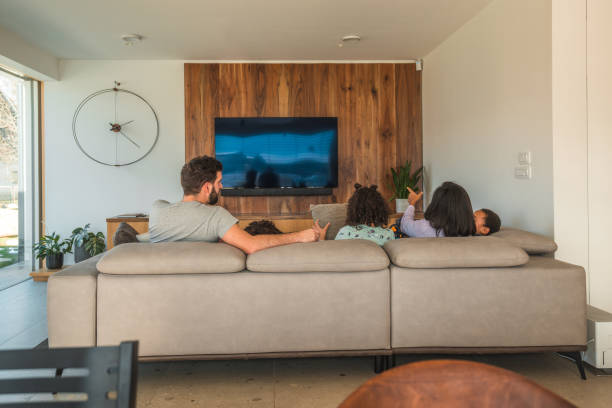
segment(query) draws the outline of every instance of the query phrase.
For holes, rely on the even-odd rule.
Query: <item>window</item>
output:
[[[37,241],[40,231],[40,212],[39,179],[40,165],[39,161],[40,85],[38,81],[16,75],[0,68],[0,289],[10,286],[28,278],[28,273],[37,267],[37,263],[32,250],[33,244]]]

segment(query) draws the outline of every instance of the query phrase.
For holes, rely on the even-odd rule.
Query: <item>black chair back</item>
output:
[[[64,348],[0,351],[0,370],[22,370],[55,369],[56,375],[43,377],[39,374],[34,373],[30,376],[19,375],[18,378],[6,378],[0,375],[0,396],[6,394],[43,394],[28,401],[4,403],[0,400],[0,407],[5,408],[11,406],[23,408],[49,406],[101,408],[131,408],[136,406],[138,341],[123,342],[118,346],[112,346],[81,348]],[[64,369],[87,369],[87,373],[80,375],[61,376]],[[71,398],[61,393],[76,394],[86,398]],[[48,398],[43,395],[49,392]]]

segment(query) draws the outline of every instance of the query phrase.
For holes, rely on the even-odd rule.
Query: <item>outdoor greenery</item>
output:
[[[0,268],[16,263],[18,259],[18,247],[14,246],[4,246],[0,237]]]
[[[37,259],[43,259],[50,255],[59,254],[72,253],[72,241],[68,239],[61,240],[60,236],[54,232],[52,234],[43,236],[38,243],[35,244],[34,249]]]
[[[408,186],[415,192],[419,191],[418,185],[421,179],[423,170],[422,166],[412,173],[412,162],[407,160],[404,166],[400,166],[397,170],[392,168],[391,169],[393,184],[389,187],[394,190],[394,193],[390,200],[397,199],[404,199],[408,198],[409,191],[407,189]]]
[[[89,223],[82,227],[75,228],[72,232],[70,240],[71,244],[75,247],[79,247],[84,245],[85,249],[89,254],[90,256],[94,256],[105,251],[105,237],[102,232],[94,233],[89,231],[90,225]]]

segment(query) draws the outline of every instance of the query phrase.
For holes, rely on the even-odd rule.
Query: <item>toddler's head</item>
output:
[[[496,213],[489,209],[484,208],[474,212],[474,220],[476,228],[476,233],[484,236],[495,233],[499,231],[501,226],[501,222],[500,218]]]
[[[252,235],[269,234],[282,234],[282,232],[276,227],[272,221],[266,220],[262,220],[260,221],[254,221],[249,224],[244,230]]]

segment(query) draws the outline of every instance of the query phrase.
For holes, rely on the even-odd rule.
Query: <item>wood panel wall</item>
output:
[[[411,159],[414,166],[421,166],[422,160],[421,72],[411,64],[185,64],[185,93],[186,161],[200,155],[214,155],[214,117],[300,117],[325,116],[338,118],[339,184],[332,196],[278,197],[223,197],[220,203],[231,212],[238,214],[292,214],[307,213],[310,204],[319,203],[346,202],[353,192],[353,183],[376,184],[383,196],[390,197],[390,168]]]

